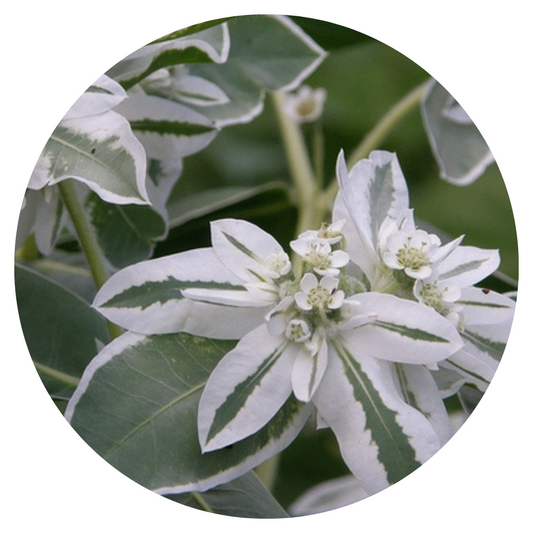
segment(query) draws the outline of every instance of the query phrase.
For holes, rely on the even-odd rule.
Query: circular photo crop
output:
[[[47,140],[28,183],[18,225],[16,259],[17,302],[26,343],[45,388],[70,425],[97,454],[134,482],[180,504],[219,514],[251,518],[293,517],[330,511],[366,499],[405,478],[439,452],[477,406],[498,368],[511,329],[517,290],[517,241],[512,211],[502,176],[484,139],[463,107],[437,80],[396,50],[351,29],[309,18],[252,14],[217,20],[178,30],[138,49],[93,82],[71,107]]]

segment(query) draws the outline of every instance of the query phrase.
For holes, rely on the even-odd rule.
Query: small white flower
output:
[[[321,88],[313,89],[305,85],[300,87],[297,93],[287,95],[284,101],[283,109],[287,116],[288,116],[298,123],[311,122],[316,120],[322,115],[324,104],[327,94],[325,89]]]
[[[304,234],[300,235],[298,239],[290,243],[291,248],[318,274],[325,276],[336,276],[340,274],[340,269],[347,265],[349,261],[349,256],[344,250],[332,250],[331,244],[328,240],[316,237],[306,231]]]
[[[417,279],[414,285],[414,294],[418,301],[441,312],[446,308],[450,308],[461,296],[461,288],[456,282],[443,280],[439,280],[435,274],[429,278],[424,280]]]
[[[287,338],[295,342],[300,343],[307,341],[311,336],[311,330],[309,326],[305,320],[299,319],[291,319],[286,328],[285,333]]]
[[[384,263],[390,268],[396,270],[403,270],[410,277],[416,279],[426,279],[431,275],[433,262],[433,252],[440,246],[441,242],[437,236],[426,232],[422,230],[416,230],[410,233],[400,231],[390,234],[387,238],[385,244],[385,250],[382,255]]]
[[[434,309],[450,321],[457,329],[462,330],[465,324],[461,306],[456,304],[461,296],[461,288],[458,283],[450,280],[439,280],[435,272],[428,279],[422,280],[416,280],[413,289],[414,294],[418,301]]]
[[[338,289],[339,279],[331,276],[325,276],[318,282],[316,276],[310,273],[306,273],[303,277],[300,284],[302,291],[298,292],[294,297],[298,307],[304,311],[334,309],[339,309],[342,305],[344,301],[344,292]]]
[[[298,240],[306,240],[321,239],[327,241],[331,245],[339,243],[344,240],[344,236],[342,230],[346,222],[345,220],[339,220],[329,224],[323,224],[319,230],[307,230],[299,235]]]
[[[274,279],[278,279],[283,276],[287,274],[291,271],[291,263],[288,255],[284,252],[277,252],[269,255],[265,260],[265,272],[270,278]]]

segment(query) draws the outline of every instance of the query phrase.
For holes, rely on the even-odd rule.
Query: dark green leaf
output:
[[[89,193],[85,204],[99,244],[106,257],[115,268],[122,268],[126,266],[149,258],[152,252],[155,241],[163,237],[167,231],[166,222],[161,215],[149,206],[112,204],[104,202],[95,193]]]
[[[84,301],[58,284],[25,266],[17,265],[15,271],[16,291],[19,314],[25,338],[29,351],[50,394],[58,398],[68,398],[71,394],[89,361],[95,356],[98,350],[97,343],[105,344],[109,339],[104,319]]]
[[[170,494],[165,496],[172,500],[191,507],[224,515],[246,518],[283,518],[289,516],[252,471],[235,480],[201,493]]]
[[[197,408],[200,396],[210,373],[221,358],[234,346],[234,342],[205,339],[184,334],[148,336],[127,333],[112,342],[95,358],[85,374],[66,411],[66,415],[74,428],[92,448],[120,471],[138,483],[162,494],[205,490],[238,477],[254,467],[268,456],[279,451],[293,439],[309,416],[308,407],[291,398],[268,425],[252,436],[224,449],[202,454],[197,433]]]

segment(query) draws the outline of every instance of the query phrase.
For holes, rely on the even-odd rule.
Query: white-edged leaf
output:
[[[133,134],[127,120],[112,110],[127,98],[127,94],[119,84],[104,74],[90,86],[77,100],[63,118],[52,134],[44,148],[33,172],[28,187],[32,189],[40,189],[49,184],[53,184],[68,178],[73,178],[83,182],[106,201],[113,203],[125,204],[130,203],[144,204],[149,203],[145,185],[146,173],[146,156],[142,146]]]
[[[292,389],[290,376],[297,352],[297,347],[283,336],[275,337],[269,334],[265,325],[261,325],[242,338],[234,349],[223,358],[212,373],[206,385],[199,404],[198,417],[198,432],[203,451],[211,451],[231,445],[256,432],[269,422],[291,395]]]
[[[304,402],[308,402],[317,390],[327,366],[328,354],[327,342],[322,341],[320,346],[316,354],[311,355],[308,349],[302,347],[299,351],[294,364],[291,375],[292,387],[296,398]]]
[[[234,480],[217,486],[201,493],[201,495],[196,492],[174,494],[170,493],[163,495],[168,499],[190,507],[222,515],[243,518],[288,518],[289,516],[276,500],[273,495],[254,472],[250,471]]]
[[[222,63],[226,61],[230,46],[230,39],[226,23],[221,23],[191,34],[175,38],[171,35],[159,39],[139,49],[131,54],[109,70],[107,74],[120,82],[122,86],[128,89],[140,82],[152,73],[162,68],[179,64],[204,63]]]
[[[67,212],[63,204],[60,200],[58,192],[53,188],[48,188],[41,190],[26,189],[23,207],[20,214],[17,230],[16,244],[17,248],[22,245],[27,237],[33,233],[36,247],[43,255],[48,256],[52,252],[57,241],[68,220]]]
[[[488,165],[494,162],[494,158],[480,132],[464,110],[442,86],[433,79],[429,83],[421,105],[423,119],[430,145],[440,170],[441,177],[445,180],[456,185],[468,185],[481,176]]]
[[[404,401],[423,414],[431,424],[437,435],[442,446],[450,439],[453,434],[451,422],[437,385],[430,371],[422,365],[395,364],[394,369],[394,375],[397,386],[401,393]]]
[[[85,184],[107,202],[121,204],[145,204],[149,203],[145,185],[146,171],[146,157],[144,149],[132,132],[128,121],[121,115],[113,111],[109,111],[100,114],[61,121],[46,144],[30,180],[34,183],[43,183],[54,184],[66,179],[72,178]]]
[[[369,356],[360,350],[355,342],[347,343],[337,340],[330,344],[328,367],[313,400],[319,413],[336,435],[344,461],[368,494],[374,494],[410,474],[439,449],[438,439],[430,423],[422,414],[405,403],[396,392],[389,363]]]
[[[316,69],[326,56],[325,51],[303,32],[300,27],[287,17],[281,16],[248,15],[230,18],[228,25],[231,41],[231,48],[226,62],[221,65],[191,65],[190,73],[211,81],[221,89],[231,100],[226,105],[202,107],[202,111],[221,127],[238,123],[248,122],[254,118],[262,111],[265,91],[287,91],[295,88]]]
[[[211,222],[211,241],[218,257],[224,265],[241,279],[251,282],[265,281],[264,275],[265,261],[270,254],[282,253],[283,249],[275,238],[257,226],[244,220],[224,219]]]
[[[491,274],[498,268],[500,261],[499,252],[496,250],[486,250],[471,246],[459,246],[442,261],[438,266],[438,272],[440,280],[449,280],[458,283],[461,287],[465,287],[476,284]]]
[[[344,335],[354,341],[363,352],[378,358],[396,362],[412,364],[433,364],[450,356],[462,347],[463,343],[455,327],[447,320],[431,308],[413,301],[406,300],[392,295],[370,292],[360,294],[350,298],[360,304],[356,310],[364,316],[376,316],[375,320],[352,330],[345,331]]]
[[[182,291],[188,288],[209,288],[231,292],[246,292],[241,281],[220,262],[212,248],[203,248],[138,263],[125,268],[116,273],[105,283],[96,296],[93,305],[100,313],[113,322],[129,330],[147,334],[183,332],[215,338],[239,338],[262,322],[265,313],[265,309],[248,309],[194,302],[183,297]]]
[[[368,495],[354,476],[349,475],[323,482],[316,485],[304,493],[294,502],[290,505],[289,512],[291,516],[303,516],[321,513],[337,509],[360,501],[368,497]]]
[[[383,221],[388,217],[395,219],[409,207],[409,200],[407,186],[396,155],[388,152],[380,151],[373,151],[367,159],[360,160],[352,169],[347,170],[343,152],[341,151],[337,160],[337,174],[340,190],[338,204],[335,208],[334,216],[334,220],[339,220],[349,214],[355,227],[354,239],[357,244],[357,252],[361,251],[368,256],[364,258],[359,266],[364,269],[366,276],[372,276],[368,264],[369,258],[376,264],[378,260],[377,255],[378,234]],[[355,261],[359,264],[358,255],[352,255]]]
[[[204,491],[237,478],[286,447],[296,436],[310,415],[310,408],[290,398],[265,429],[227,449],[202,454],[198,440],[196,415],[199,398],[210,373],[226,352],[234,346],[233,342],[203,339],[183,334],[146,336],[128,332],[107,345],[89,364],[66,410],[65,417],[92,449],[126,476],[143,486],[162,494],[172,494],[193,491]]]
[[[439,364],[439,368],[447,369],[456,373],[466,383],[474,384],[481,392],[486,390],[496,371],[506,346],[512,323],[512,319],[505,322],[480,324],[466,324],[461,331],[461,336],[465,343],[465,347],[445,361]],[[455,383],[460,383],[458,378]]]
[[[443,399],[450,397],[456,394],[466,382],[466,378],[451,366],[445,362],[441,362],[436,370],[431,370],[431,373],[434,380]]]
[[[26,343],[33,361],[49,393],[56,398],[68,398],[75,387],[86,366],[96,354],[99,343],[108,341],[108,332],[103,318],[90,308],[87,302],[70,290],[29,266],[15,264],[15,283],[18,311]]]
[[[106,75],[103,75],[94,82],[78,99],[64,116],[63,120],[86,117],[104,113],[114,108],[127,97],[126,91],[115,81]]]
[[[346,240],[346,250],[352,258],[356,259],[358,268],[362,271],[368,280],[372,280],[375,272],[378,259],[376,251],[369,247],[362,238],[347,208],[343,196],[337,193],[332,213],[332,223],[344,221],[342,232]]]
[[[439,364],[439,369],[443,369],[455,373],[457,377],[451,390],[457,392],[459,386],[465,383],[473,384],[481,391],[485,391],[493,377],[496,369],[488,357],[474,353],[471,350],[465,349]],[[442,384],[439,385],[442,390]]]
[[[516,305],[515,301],[494,291],[472,287],[467,287],[462,289],[460,299],[456,302],[461,308],[461,313],[466,324],[471,325],[510,323],[514,316],[514,312]]]
[[[474,354],[488,356],[495,365],[500,361],[506,346],[512,325],[512,321],[508,321],[495,324],[466,324],[461,333],[469,352]]]
[[[116,110],[128,119],[133,130],[145,149],[148,157],[161,160],[176,160],[200,151],[208,145],[214,138],[218,131],[212,122],[201,114],[181,104],[157,96],[134,94],[120,104]]]
[[[228,96],[215,84],[197,76],[186,75],[178,77],[173,84],[174,97],[180,101],[200,107],[215,105],[221,105],[226,104],[229,100]]]

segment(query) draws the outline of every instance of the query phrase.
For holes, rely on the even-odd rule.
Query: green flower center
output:
[[[332,296],[329,290],[324,287],[319,286],[312,289],[311,290],[308,295],[307,298],[309,305],[316,309],[325,309],[329,305],[332,300]]]
[[[403,245],[405,246],[398,251],[397,256],[398,263],[406,268],[410,268],[414,270],[418,270],[427,265],[430,264],[430,261],[426,254],[421,249],[409,246],[410,245]]]
[[[420,295],[426,305],[431,307],[440,312],[443,306],[442,303],[442,291],[437,287],[436,283],[424,285],[420,292]]]

